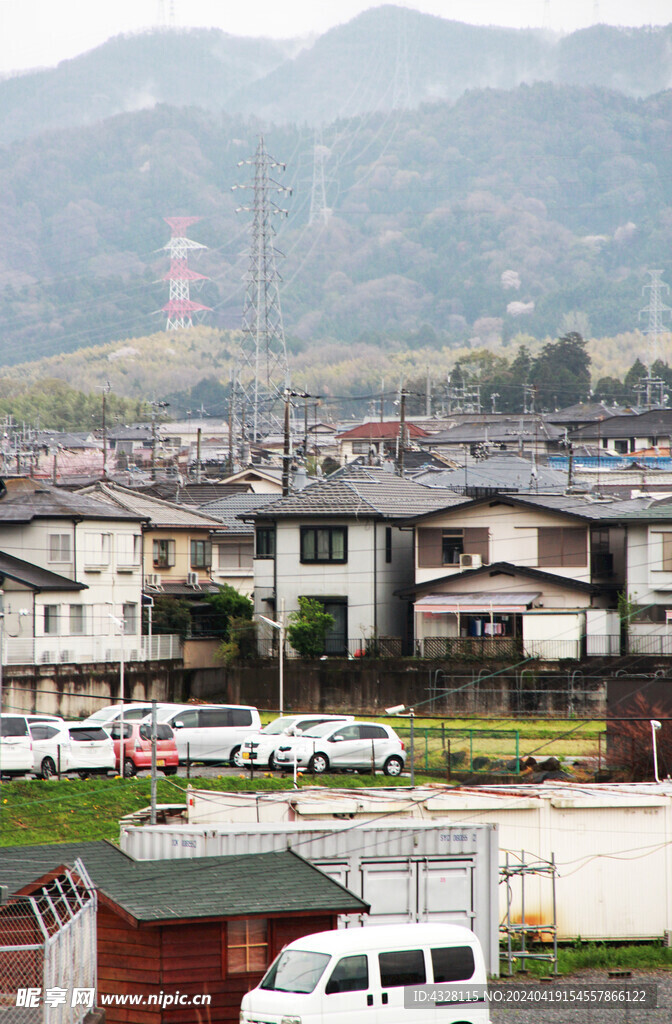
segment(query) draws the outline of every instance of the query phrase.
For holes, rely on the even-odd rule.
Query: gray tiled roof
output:
[[[259,510],[270,504],[278,501],[278,494],[241,493],[218,499],[202,506],[202,511],[221,521],[222,525],[226,530],[239,535],[251,535],[255,532],[253,524],[242,521],[238,516]]]
[[[428,486],[448,488],[483,487],[524,492],[544,491],[564,492],[567,486],[567,473],[540,465],[533,465],[531,461],[510,452],[495,454],[483,461],[468,460],[466,466],[438,471],[432,469],[414,476],[415,480]]]
[[[135,861],[108,842],[94,843],[70,843],[41,846],[4,848],[0,862],[0,884],[8,884],[14,893],[55,868],[81,858],[97,889],[138,921],[153,921],[314,911],[337,912],[366,912],[368,905],[289,849],[267,853],[185,859]]]
[[[109,483],[99,483],[90,489],[90,493],[99,497],[100,501],[135,513],[143,518],[148,519],[153,527],[171,528],[212,529],[220,525],[216,519],[196,509],[167,501],[130,489]]]
[[[0,501],[0,522],[29,522],[37,518],[66,518],[79,517],[108,520],[135,521],[142,519],[142,515],[97,499],[81,492],[73,492],[41,483],[35,491],[17,493],[16,495],[9,494]]]
[[[345,475],[339,471],[328,478],[310,485],[299,492],[280,499],[254,514],[254,518],[273,519],[285,516],[373,517],[390,519],[405,518],[414,513],[418,515],[464,501],[462,497],[451,491],[425,487],[376,467],[357,466]]]

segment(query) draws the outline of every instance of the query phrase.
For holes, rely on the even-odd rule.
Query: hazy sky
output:
[[[213,26],[236,35],[298,36],[323,31],[334,25],[348,20],[364,9],[380,5],[379,0],[242,0],[0,0],[0,71],[51,65],[97,46],[111,36],[124,32],[135,32],[158,24],[162,10],[168,19],[172,7],[175,26]],[[667,24],[672,21],[672,0],[405,0],[397,0],[399,5],[464,22],[516,27],[542,26],[561,31],[573,31],[598,21],[619,25]]]

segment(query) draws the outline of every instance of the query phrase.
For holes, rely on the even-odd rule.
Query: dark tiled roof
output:
[[[501,504],[509,504],[513,507],[532,507],[592,522],[607,520],[618,521],[630,513],[645,513],[650,503],[649,497],[632,499],[623,501],[610,498],[604,499],[594,496],[567,494],[536,494],[532,493],[514,494],[503,492],[499,495],[475,499],[461,498],[459,502],[465,510],[490,502]],[[431,510],[417,515],[427,516],[432,514]],[[409,524],[415,520],[409,516],[408,520]]]
[[[519,456],[512,452],[503,452],[494,454],[485,460],[477,461],[469,459],[466,466],[460,466],[454,469],[445,468],[441,471],[431,469],[414,477],[416,481],[426,485],[448,488],[453,487],[461,489],[477,487],[494,488],[501,490],[527,492],[544,491],[564,492],[567,486],[567,473],[540,465],[534,465],[530,460]]]
[[[245,535],[251,535],[255,532],[253,524],[242,521],[238,516],[259,510],[270,504],[278,501],[278,494],[243,493],[220,499],[201,506],[202,511],[221,521],[225,529],[232,534]]]
[[[628,438],[653,433],[668,437],[672,431],[672,409],[652,409],[645,412],[619,416],[600,422],[586,425],[570,433],[572,439],[594,438],[599,437],[603,439],[614,438]]]
[[[0,522],[29,522],[37,518],[82,518],[108,520],[139,521],[143,516],[77,492],[72,492],[46,484],[40,484],[36,490],[29,492],[21,492],[14,495],[10,493],[0,501]]]
[[[458,503],[464,500],[451,491],[425,487],[376,467],[345,467],[328,478],[310,485],[299,492],[280,499],[251,516],[260,519],[273,519],[285,516],[369,517],[390,519],[405,518]]]
[[[433,435],[428,440],[419,440],[420,444],[426,447],[461,444],[475,444],[487,441],[513,444],[519,440],[557,441],[564,436],[564,430],[552,424],[542,416],[532,418],[528,416],[509,416],[496,421],[462,423],[444,432]]]
[[[0,577],[5,577],[25,585],[37,591],[79,591],[88,589],[86,584],[80,583],[1,551],[0,552]]]
[[[80,856],[98,891],[140,922],[247,915],[298,913],[310,911],[343,912],[366,912],[368,905],[291,851],[201,858],[135,861],[110,844],[104,842],[4,848],[0,861],[0,882],[15,892],[63,864],[71,865]]]

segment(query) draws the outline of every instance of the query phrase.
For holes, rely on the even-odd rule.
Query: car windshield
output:
[[[92,714],[85,719],[85,722],[90,723],[105,722],[117,717],[119,713],[119,709],[116,707],[114,708],[104,708],[97,711]]]
[[[298,719],[291,717],[284,717],[276,719],[265,726],[261,731],[266,735],[277,735],[282,733],[293,725]]]
[[[300,993],[309,993],[313,991],[323,973],[330,959],[330,955],[321,953],[297,950],[286,950],[280,954],[260,983],[260,988],[270,990]]]
[[[332,731],[337,725],[341,726],[345,724],[344,722],[338,723],[334,723],[332,720],[313,727],[304,731],[303,736],[306,737],[321,737],[326,735]]]
[[[103,728],[91,727],[74,727],[69,730],[72,740],[79,742],[94,742],[109,740],[109,735]]]

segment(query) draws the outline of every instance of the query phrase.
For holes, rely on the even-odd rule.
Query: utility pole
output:
[[[102,477],[104,481],[107,480],[107,440],[106,417],[106,396],[111,390],[111,385],[108,379],[105,384],[97,387],[102,391],[102,423],[103,445],[103,468]]]
[[[284,397],[284,437],[283,450],[282,473],[282,496],[286,497],[289,493],[290,468],[291,450],[290,427],[290,391],[285,388]]]
[[[425,410],[427,418],[431,417],[432,396],[431,385],[431,380],[429,366],[426,369],[426,408]]]
[[[402,388],[400,395],[400,413],[399,436],[399,442],[397,467],[399,477],[404,477],[404,451],[406,440],[405,431],[406,433],[405,418],[405,406],[407,394],[406,390]]]
[[[164,401],[159,401],[155,400],[149,403],[152,409],[152,442],[151,465],[151,478],[154,482],[156,478],[156,420],[157,410],[169,407],[169,403]]]

